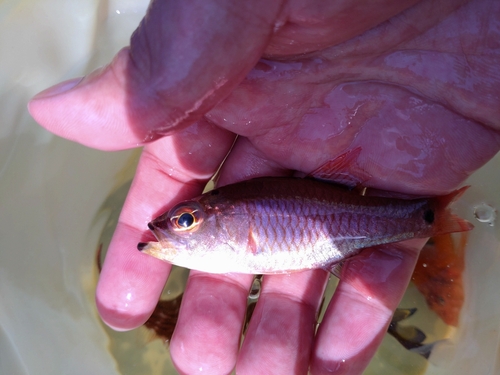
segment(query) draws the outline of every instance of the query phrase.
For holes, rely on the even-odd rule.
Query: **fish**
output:
[[[333,272],[340,262],[359,253],[364,248],[416,238],[425,238],[455,232],[469,231],[473,228],[472,224],[452,213],[450,204],[461,196],[468,187],[464,187],[442,196],[410,199],[393,198],[382,196],[361,195],[355,190],[318,179],[293,177],[259,177],[218,188],[187,201],[181,202],[147,224],[157,241],[139,243],[137,247],[141,252],[178,266],[210,273],[274,274],[321,268]]]
[[[405,326],[398,324],[402,321],[407,319],[412,316],[417,312],[417,308],[406,309],[408,308],[397,308],[386,331],[399,342],[407,350],[418,354],[427,359],[428,359],[435,345],[443,340],[425,344],[423,343],[427,337],[424,332],[417,327],[412,325],[405,325]]]
[[[451,234],[432,237],[424,247],[420,254],[412,277],[412,281],[420,292],[423,294],[430,309],[432,310],[447,324],[454,327],[458,326],[460,313],[464,300],[464,290],[462,274],[465,268],[465,250],[468,238],[467,233],[462,233],[457,244]]]
[[[144,324],[145,327],[152,332],[166,344],[170,342],[177,323],[180,310],[180,306],[183,298],[183,293],[182,293],[172,299],[163,299],[159,300],[151,315]]]

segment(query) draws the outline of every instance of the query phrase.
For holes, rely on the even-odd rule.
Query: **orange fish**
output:
[[[412,279],[417,288],[424,296],[430,308],[437,313],[446,324],[454,326],[458,326],[459,314],[464,300],[464,296],[462,276],[465,266],[464,254],[468,235],[464,232],[461,236],[459,244],[457,246],[450,234],[433,237],[423,249],[419,257]]]
[[[448,205],[461,195],[466,187],[444,196],[413,199],[400,199],[360,195],[354,191],[327,182],[306,178],[280,177],[262,177],[218,188],[191,200],[180,203],[148,224],[159,242],[139,243],[138,249],[147,254],[179,266],[212,273],[227,273],[231,272],[255,274],[280,273],[318,268],[332,270],[337,263],[356,254],[363,248],[415,238],[423,238],[447,233],[465,231],[473,228],[472,224],[451,213]]]

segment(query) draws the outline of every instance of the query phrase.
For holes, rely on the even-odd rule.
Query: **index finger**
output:
[[[145,148],[141,157],[134,180],[121,213],[117,227],[109,247],[97,287],[96,300],[99,312],[103,320],[114,329],[123,330],[132,329],[143,324],[150,316],[158,300],[171,266],[164,262],[140,253],[137,249],[137,243],[143,241],[147,228],[147,223],[177,201],[190,198],[201,193],[207,181],[213,174],[231,146],[234,138],[233,134],[204,122],[200,122],[170,137],[165,137],[151,144]]]

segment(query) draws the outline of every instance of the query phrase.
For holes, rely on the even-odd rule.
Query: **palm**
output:
[[[367,173],[366,185],[382,189],[417,194],[439,194],[454,188],[496,153],[500,147],[498,98],[500,90],[495,64],[499,58],[493,24],[499,25],[500,10],[493,1],[477,1],[455,12],[451,1],[436,10],[424,2],[372,30],[359,35],[407,6],[403,5],[387,6],[385,15],[369,10],[361,22],[342,23],[334,17],[338,9],[319,9],[322,16],[332,15],[333,22],[295,29],[286,27],[266,44],[266,13],[250,25],[241,36],[246,43],[213,45],[227,34],[218,30],[194,59],[187,76],[174,57],[184,47],[193,49],[172,27],[165,38],[168,47],[141,54],[145,35],[150,37],[162,18],[156,12],[133,39],[132,55],[124,50],[109,68],[67,93],[33,101],[30,108],[35,117],[50,130],[93,147],[116,150],[157,138],[146,146],[105,263],[96,298],[103,319],[116,328],[126,329],[141,325],[153,310],[171,266],[137,253],[135,246],[145,235],[146,222],[177,201],[198,194],[233,143],[235,133],[240,135],[221,173],[221,185],[263,174],[288,174],[295,170],[307,173],[349,148],[362,147],[357,165]],[[251,275],[210,275],[192,271],[171,348],[172,358],[182,372],[228,373],[237,361],[238,373],[255,373],[259,364],[276,373],[304,373],[310,361],[318,374],[326,368],[337,368],[338,372],[360,373],[376,348],[407,283],[422,241],[365,251],[345,268],[342,282],[315,340],[312,328],[327,276],[323,271],[308,271],[288,276],[280,275],[265,277],[262,294],[241,352],[238,342]],[[165,78],[153,84],[136,71],[148,66],[148,74]],[[259,55],[267,55],[239,85]],[[239,28],[240,17],[235,24],[219,22],[216,27]],[[72,119],[82,126],[69,128],[63,125]],[[146,59],[155,56],[156,66]],[[293,36],[298,43],[288,43]]]

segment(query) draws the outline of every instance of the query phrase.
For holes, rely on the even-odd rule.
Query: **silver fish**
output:
[[[450,212],[449,204],[460,196],[468,187],[462,188],[444,196],[414,199],[397,199],[384,197],[362,196],[355,192],[333,184],[308,178],[276,177],[262,177],[218,188],[191,200],[180,203],[148,224],[158,241],[138,244],[138,249],[144,253],[179,266],[211,273],[227,273],[272,274],[319,268],[331,270],[339,262],[358,253],[363,248],[415,238],[423,238],[447,233],[471,230],[473,225]]]

